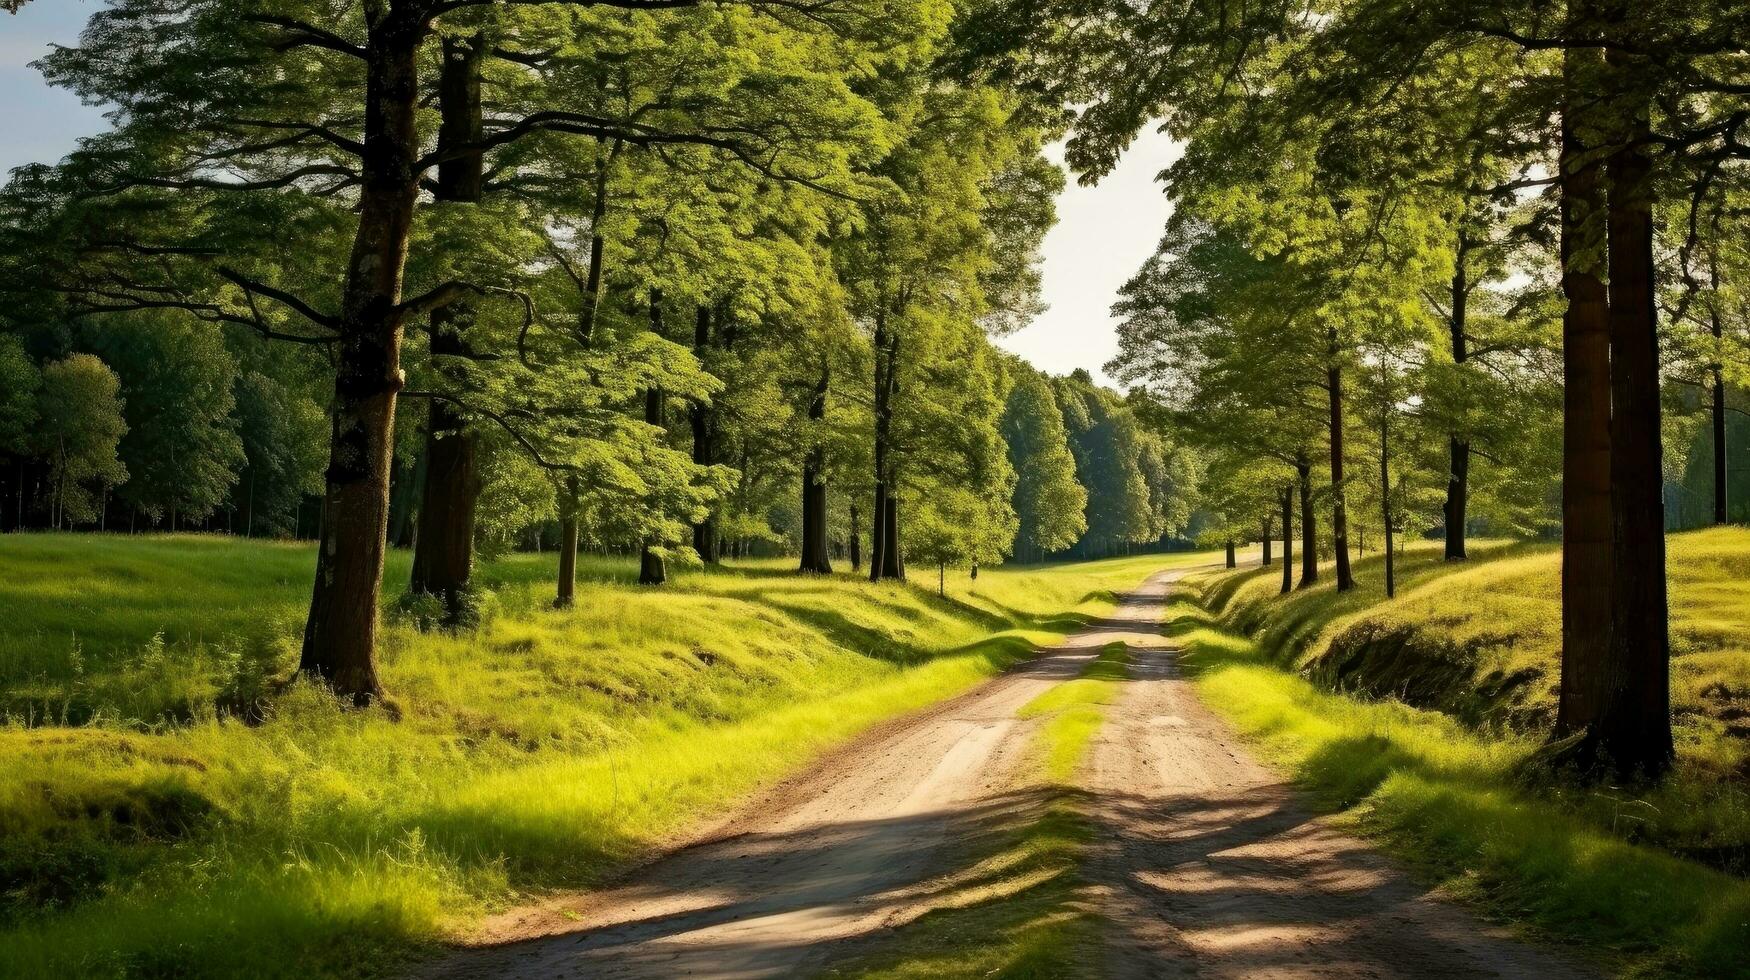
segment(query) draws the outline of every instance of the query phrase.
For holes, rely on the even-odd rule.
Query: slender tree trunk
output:
[[[435,399],[430,402],[424,457],[426,464],[416,533],[410,586],[413,591],[438,595],[444,603],[446,624],[458,622],[471,579],[477,503],[481,485],[478,469],[476,438],[460,412],[449,403]],[[444,36],[439,84],[441,115],[438,148],[478,144],[482,131],[480,66],[485,56],[486,39],[478,34],[471,37]],[[459,360],[472,353],[467,334],[477,314],[473,303],[462,301],[433,312],[430,319],[430,351],[439,376],[451,373]],[[469,206],[479,203],[483,194],[484,154],[473,152],[439,163],[434,199],[442,205]]]
[[[1466,525],[1468,517],[1468,479],[1471,448],[1469,440],[1455,431],[1449,435],[1449,477],[1443,511],[1445,530],[1445,559],[1451,561],[1466,560]],[[1452,286],[1450,329],[1452,355],[1455,364],[1464,364],[1468,357],[1467,330],[1469,289],[1466,260],[1471,247],[1467,236],[1462,230],[1459,236],[1456,263]]]
[[[1266,512],[1262,518],[1261,527],[1262,566],[1270,566],[1273,562],[1272,550],[1273,542],[1273,516]]]
[[[1583,76],[1599,56],[1593,51],[1566,51],[1564,66],[1570,103],[1564,110],[1561,158],[1563,289],[1568,303],[1563,318],[1564,370],[1563,530],[1562,573],[1563,635],[1561,678],[1556,734],[1560,736],[1581,730],[1595,719],[1599,704],[1598,689],[1608,651],[1611,622],[1610,598],[1613,563],[1611,516],[1611,409],[1609,299],[1598,262],[1604,253],[1604,205],[1597,161],[1584,141],[1590,131],[1574,104],[1595,98]]]
[[[1301,515],[1301,573],[1297,588],[1307,588],[1316,584],[1318,577],[1316,527],[1316,517],[1313,506],[1311,478],[1311,465],[1303,453],[1296,465]]]
[[[1237,563],[1235,543],[1231,537],[1226,540],[1225,547],[1226,567],[1230,569],[1237,568]]]
[[[1328,351],[1327,384],[1329,396],[1329,435],[1332,500],[1332,515],[1333,543],[1337,591],[1347,591],[1354,586],[1348,551],[1346,501],[1344,482],[1344,446],[1342,372],[1338,360],[1338,336],[1336,327],[1328,327]]]
[[[807,573],[830,574],[832,570],[828,549],[827,492],[824,445],[819,442],[818,427],[824,418],[830,378],[830,371],[824,367],[809,403],[807,414],[812,432],[812,444],[807,453],[802,474],[802,551],[799,571]]]
[[[1281,506],[1282,544],[1282,571],[1281,594],[1288,594],[1293,589],[1293,484],[1285,484],[1280,494]]]
[[[714,406],[702,402],[694,402],[690,409],[694,464],[708,466],[716,462],[715,438],[716,422]],[[720,548],[716,514],[714,510],[693,526],[693,547],[703,561],[710,564],[718,564]],[[696,311],[694,342],[695,355],[703,360],[711,342],[711,311],[709,306],[701,304]]]
[[[1609,313],[1611,348],[1611,511],[1614,529],[1614,574],[1609,602],[1613,613],[1608,673],[1599,712],[1588,740],[1595,741],[1598,760],[1608,762],[1620,777],[1660,777],[1674,758],[1669,695],[1670,658],[1662,486],[1662,459],[1651,162],[1643,141],[1648,137],[1647,105],[1643,101],[1632,114],[1626,146],[1614,152],[1608,163]],[[1644,68],[1638,60],[1614,52],[1607,56],[1614,74],[1624,78]]]
[[[859,507],[853,502],[849,508],[850,527],[849,546],[849,557],[853,572],[859,572],[861,568],[860,528],[859,523],[860,514]]]
[[[1726,396],[1720,347],[1723,336],[1723,326],[1719,306],[1720,281],[1717,261],[1710,255],[1710,275],[1712,288],[1710,325],[1715,351],[1710,370],[1712,382],[1711,424],[1713,451],[1713,519],[1716,526],[1728,523]]]
[[[578,500],[580,489],[578,477],[574,475],[567,475],[560,511],[559,556],[556,595],[554,602],[555,608],[570,608],[575,602],[576,565],[579,535],[578,516]]]
[[[905,581],[905,570],[900,532],[900,498],[895,494],[888,494],[883,509],[885,546],[883,552],[882,577]]]
[[[404,380],[400,365],[403,313],[398,309],[418,191],[417,155],[418,51],[428,26],[402,9],[378,7],[370,13],[365,72],[364,146],[356,232],[342,295],[330,459],[326,475],[323,525],[311,605],[300,660],[300,671],[320,679],[359,706],[382,695],[375,664],[379,595],[385,553],[395,405]]]
[[[1380,429],[1380,477],[1384,552],[1385,590],[1388,598],[1395,597],[1395,573],[1393,545],[1393,518],[1390,494],[1390,448],[1389,437],[1390,406],[1389,401],[1382,406]]]
[[[655,549],[659,542],[646,539],[641,550],[639,585],[660,585],[666,583],[666,567],[662,557]],[[652,387],[646,390],[645,409],[645,421],[660,430],[665,427],[664,392],[658,387]],[[662,292],[658,289],[652,289],[650,299],[650,330],[659,337],[663,335],[662,312]]]

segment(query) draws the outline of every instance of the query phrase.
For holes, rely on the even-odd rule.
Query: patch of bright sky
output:
[[[1102,366],[1116,351],[1115,323],[1109,312],[1119,289],[1154,251],[1170,209],[1155,177],[1178,156],[1178,147],[1166,136],[1150,131],[1140,136],[1108,176],[1092,188],[1070,183],[1057,202],[1059,220],[1042,245],[1043,300],[1049,308],[1031,324],[997,342],[1051,373],[1066,373],[1079,367],[1106,381]],[[77,138],[102,131],[105,124],[100,108],[83,105],[73,94],[47,86],[29,64],[47,52],[51,43],[72,44],[99,0],[35,0],[14,16],[0,14],[0,176],[27,162],[53,162],[72,149]],[[1048,154],[1061,161],[1061,147],[1052,147]]]
[[[1058,221],[1045,238],[1042,248],[1043,299],[1049,308],[1029,325],[996,342],[1049,372],[1063,374],[1079,367],[1089,370],[1097,380],[1108,381],[1101,367],[1117,352],[1116,323],[1109,310],[1123,285],[1155,251],[1171,209],[1156,176],[1179,157],[1180,147],[1165,135],[1150,130],[1141,135],[1125,153],[1114,170],[1093,187],[1081,187],[1072,180],[1057,201]],[[1061,163],[1061,147],[1051,147],[1047,154]]]

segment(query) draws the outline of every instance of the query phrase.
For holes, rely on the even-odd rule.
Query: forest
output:
[[[0,179],[0,976],[827,976],[1483,975],[1750,976],[1750,193],[1750,7],[1734,0],[1142,0],[89,0],[77,40],[32,54],[32,78],[102,112],[102,131]],[[1172,206],[1155,248],[1110,300],[1117,353],[1104,365],[1031,362],[1004,347],[1047,312],[1050,236],[1069,181],[1095,187],[1149,133],[1172,138],[1153,188]],[[1271,889],[1286,864],[1224,864],[1251,848],[1329,870]],[[1401,862],[1385,879],[1333,839],[1294,829],[1318,824]],[[717,836],[771,849],[773,869],[717,851]],[[3,0],[0,33],[56,1]],[[1281,927],[1242,953],[1244,918]]]

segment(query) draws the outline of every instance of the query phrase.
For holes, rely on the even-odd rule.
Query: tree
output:
[[[236,364],[214,326],[160,313],[138,313],[106,320],[101,331],[90,331],[90,344],[119,375],[128,429],[118,452],[130,475],[117,496],[155,522],[168,517],[171,531],[179,520],[203,521],[226,501],[246,458],[234,418]]]
[[[1002,433],[1011,465],[1018,476],[1013,503],[1019,525],[1012,552],[1017,556],[1038,559],[1073,546],[1087,529],[1086,511],[1088,500],[1087,490],[1076,480],[1076,466],[1062,412],[1048,380],[1024,362],[1015,361],[1010,364],[1011,385],[1002,416]]]
[[[119,378],[101,359],[89,354],[74,354],[44,366],[37,398],[37,426],[33,439],[36,450],[47,458],[49,466],[50,496],[48,502],[50,526],[57,528],[95,520],[100,513],[101,497],[128,479],[128,471],[116,453],[126,431]]]

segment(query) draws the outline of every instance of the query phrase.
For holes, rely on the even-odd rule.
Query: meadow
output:
[[[1484,543],[1467,563],[1444,563],[1437,543],[1412,545],[1399,562],[1399,596],[1385,599],[1378,555],[1357,563],[1358,589],[1339,596],[1328,583],[1279,597],[1280,567],[1190,576],[1186,598],[1168,617],[1202,697],[1311,792],[1320,805],[1378,839],[1445,889],[1531,931],[1583,944],[1627,975],[1744,976],[1750,967],[1750,725],[1750,646],[1740,629],[1750,605],[1750,531],[1715,529],[1670,536],[1674,711],[1679,763],[1659,786],[1580,785],[1542,763],[1559,678],[1559,552],[1551,545]]]
[[[714,569],[679,569],[661,590],[634,586],[635,561],[595,558],[583,565],[575,609],[550,610],[552,556],[514,555],[479,570],[491,593],[482,627],[460,635],[418,631],[390,591],[382,668],[391,703],[362,712],[345,710],[323,690],[290,679],[314,555],[308,546],[191,536],[21,535],[0,537],[0,544],[0,823],[0,976],[378,976],[488,913],[551,890],[597,884],[868,725],[962,691],[1111,609],[1116,594],[1176,558],[1147,556],[1073,565],[993,569],[953,577],[940,598],[934,583],[872,585],[857,576],[795,576],[787,562],[747,562]],[[394,554],[385,581],[404,581],[407,556]]]

